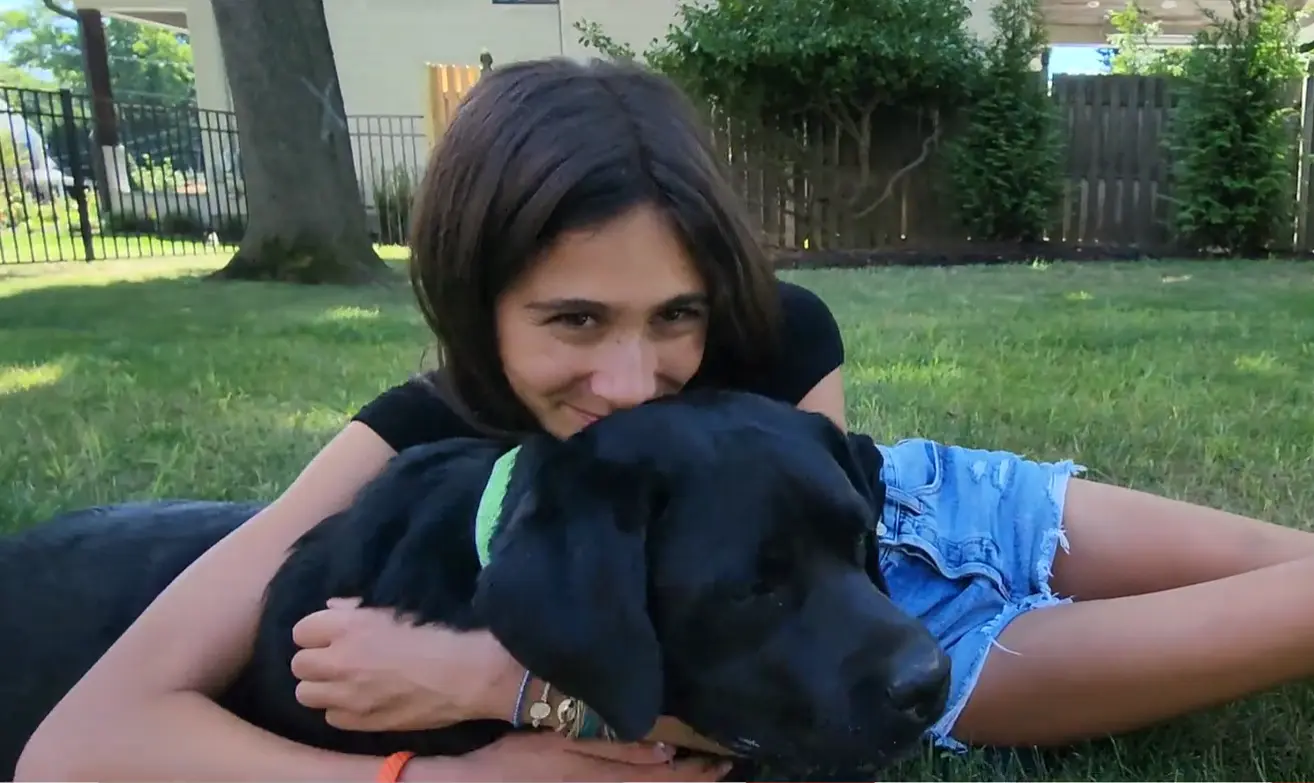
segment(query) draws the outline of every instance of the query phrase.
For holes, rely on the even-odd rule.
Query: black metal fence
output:
[[[0,88],[0,264],[66,261],[233,252],[246,224],[246,205],[235,116],[230,112],[203,110],[194,106],[117,102],[97,120],[91,98],[69,92]],[[423,169],[428,146],[422,116],[348,116],[348,124],[362,197],[375,238],[384,245],[404,242],[413,187]]]

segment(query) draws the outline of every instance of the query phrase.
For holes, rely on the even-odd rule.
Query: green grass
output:
[[[1314,265],[1254,262],[810,272],[789,275],[820,293],[833,306],[847,336],[851,425],[887,441],[913,435],[1017,451],[1045,460],[1072,456],[1090,467],[1094,477],[1308,528],[1314,516]],[[213,257],[0,268],[0,487],[0,525],[21,526],[76,505],[149,497],[272,498],[355,409],[427,360],[425,330],[404,291],[202,283],[192,273],[222,263]],[[1314,772],[1314,692],[1300,685],[1114,741],[1093,743],[1060,753],[979,753],[957,761],[931,753],[886,779],[1309,780]]]

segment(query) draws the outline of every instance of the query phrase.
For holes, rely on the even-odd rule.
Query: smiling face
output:
[[[697,371],[703,359],[708,319],[707,290],[693,262],[665,218],[655,208],[641,206],[596,228],[565,233],[499,298],[495,309],[499,357],[512,390],[549,434],[566,438],[603,416],[680,390]]]

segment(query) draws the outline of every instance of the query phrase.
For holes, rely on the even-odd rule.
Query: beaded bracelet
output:
[[[521,717],[524,701],[532,675],[527,669],[522,680],[512,717],[511,723],[514,728],[522,728],[522,724]]]

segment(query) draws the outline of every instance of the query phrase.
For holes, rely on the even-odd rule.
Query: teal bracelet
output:
[[[585,705],[580,705],[583,712],[583,717],[579,734],[579,739],[595,739],[600,737],[602,732],[602,723],[595,712]]]
[[[595,711],[582,704],[583,716],[578,738],[583,739],[604,739],[608,741],[617,741],[614,732],[601,719]]]

